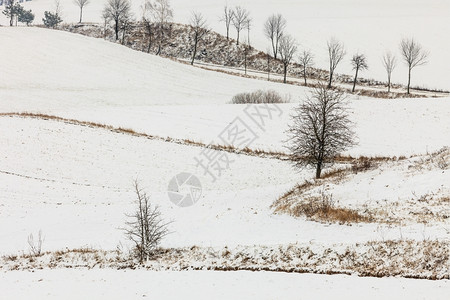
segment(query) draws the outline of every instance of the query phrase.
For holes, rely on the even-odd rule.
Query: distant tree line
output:
[[[163,45],[169,40],[171,34],[173,17],[173,11],[169,0],[146,0],[141,8],[142,12],[141,21],[137,22],[132,12],[130,0],[106,0],[102,14],[105,35],[107,25],[112,24],[115,40],[124,44],[129,31],[136,26],[142,26],[145,30],[148,53],[155,45],[157,56],[161,53]],[[314,65],[314,54],[309,49],[298,49],[297,41],[290,35],[286,33],[287,20],[280,14],[273,14],[268,17],[263,26],[263,31],[269,42],[267,53],[267,69],[268,77],[270,81],[271,57],[282,65],[283,75],[283,82],[287,83],[289,70],[294,62],[301,66],[301,73],[305,87],[308,83],[307,79]],[[219,20],[225,24],[226,39],[230,41],[230,32],[233,27],[236,33],[236,45],[244,44],[239,48],[242,52],[245,71],[247,73],[248,56],[250,51],[250,32],[252,25],[252,19],[248,10],[240,6],[232,7],[225,5]],[[410,95],[412,72],[416,67],[424,65],[428,62],[429,53],[413,38],[404,38],[400,44],[400,55],[408,70],[406,93]],[[210,31],[205,17],[198,12],[193,11],[189,25],[190,35],[191,58],[190,63],[194,64],[200,46]],[[327,87],[332,89],[337,69],[347,54],[344,44],[334,38],[327,41],[328,63]],[[3,14],[7,16],[12,27],[19,22],[29,26],[34,20],[35,16],[31,10],[25,10],[21,4],[25,0],[0,0],[0,5],[5,4]],[[356,87],[360,73],[369,69],[368,59],[364,53],[354,53],[349,61],[355,73],[352,82],[352,92],[356,92]],[[381,61],[387,75],[387,93],[391,92],[393,73],[397,65],[397,58],[392,52],[386,51],[382,56]],[[56,28],[62,21],[60,0],[55,0],[55,7],[53,11],[45,11],[43,21],[44,25],[50,28]],[[79,22],[83,22],[83,9],[90,4],[91,0],[72,0],[80,8]],[[245,30],[247,34],[246,41],[242,41],[242,34]]]

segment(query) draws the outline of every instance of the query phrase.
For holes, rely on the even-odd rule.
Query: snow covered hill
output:
[[[310,1],[230,0],[226,1],[220,0],[171,0],[174,10],[174,21],[188,24],[192,10],[202,12],[207,18],[211,28],[220,33],[224,33],[224,25],[219,21],[225,2],[230,6],[239,5],[250,11],[253,22],[251,41],[258,49],[265,51],[269,44],[263,33],[263,24],[267,17],[273,13],[281,13],[288,21],[287,31],[297,39],[301,49],[311,49],[315,54],[317,67],[327,69],[326,41],[333,36],[345,43],[348,54],[337,71],[348,74],[353,74],[349,61],[352,55],[357,52],[366,53],[370,68],[360,76],[386,81],[385,72],[381,63],[381,56],[386,49],[396,53],[399,59],[399,43],[403,37],[415,37],[430,53],[429,65],[413,70],[413,85],[450,90],[450,85],[447,78],[450,71],[449,64],[445,64],[450,48],[446,30],[450,25],[450,2],[443,0],[377,0],[322,0]],[[105,0],[93,0],[84,10],[84,21],[102,23],[101,14]],[[36,13],[36,23],[41,22],[44,10],[54,10],[54,0],[32,0],[24,5]],[[61,0],[64,20],[69,23],[78,22],[80,13],[72,0]],[[393,75],[393,81],[406,84],[407,70],[400,61]],[[132,0],[136,20],[141,16],[141,7],[143,0]],[[0,24],[7,25],[7,20],[0,14]],[[232,36],[236,35],[232,29]]]

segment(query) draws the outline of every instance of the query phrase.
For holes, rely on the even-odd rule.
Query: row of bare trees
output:
[[[247,43],[250,44],[250,32],[252,20],[250,17],[249,11],[242,7],[238,6],[231,8],[226,5],[224,8],[220,21],[225,23],[226,31],[226,37],[228,41],[230,37],[230,27],[233,26],[237,32],[236,44],[239,45],[240,39],[240,35],[243,30],[249,31],[247,36],[248,40]]]
[[[281,14],[272,14],[264,24],[264,33],[270,43],[270,54],[268,50],[268,70],[270,70],[270,56],[282,63],[283,67],[283,82],[287,84],[287,76],[290,65],[293,63],[298,51],[297,42],[293,37],[285,33],[287,22]],[[147,53],[152,48],[154,40],[159,42],[156,54],[160,54],[163,42],[167,39],[170,25],[173,18],[173,11],[168,0],[146,0],[143,6],[142,22],[147,32],[148,42]],[[232,8],[225,6],[220,21],[225,23],[227,39],[230,39],[230,28],[234,27],[237,33],[236,44],[239,45],[241,33],[244,29],[248,29],[248,40],[244,48],[245,70],[247,66],[247,56],[249,52],[251,19],[249,11],[239,6]],[[119,32],[122,31],[122,44],[124,41],[125,33],[131,26],[131,7],[130,0],[108,0],[103,13],[105,24],[112,21],[114,25],[115,37],[119,41]],[[428,53],[423,50],[422,46],[410,37],[401,41],[400,46],[401,56],[408,69],[407,93],[410,94],[411,73],[414,68],[427,63]],[[192,49],[191,64],[194,63],[199,45],[210,31],[204,16],[197,12],[193,12],[190,23],[190,37]],[[329,65],[327,82],[327,87],[331,89],[337,68],[344,59],[347,53],[344,44],[332,37],[327,43]],[[355,73],[353,81],[352,92],[355,92],[358,76],[363,71],[368,70],[369,66],[366,55],[362,53],[357,53],[352,56],[350,62]],[[302,50],[299,55],[297,62],[302,68],[302,75],[306,86],[308,72],[314,65],[314,54],[309,50]],[[397,63],[397,58],[390,52],[386,52],[381,59],[387,74],[387,80],[388,92],[390,92],[392,75]],[[81,20],[83,7],[88,4],[90,0],[73,0],[80,6],[80,22]]]
[[[283,66],[284,77],[283,82],[287,83],[287,76],[288,68],[292,61],[297,51],[296,41],[289,35],[278,29],[284,28],[285,24],[280,17],[280,15],[274,15],[266,21],[265,31],[271,42],[274,58],[276,58],[276,52]],[[410,94],[411,76],[411,72],[415,67],[423,65],[427,63],[428,54],[417,41],[412,38],[402,39],[400,46],[401,56],[408,69],[408,73],[407,94]],[[333,38],[327,42],[328,57],[329,63],[328,88],[331,88],[333,80],[337,67],[344,59],[346,52],[344,44]],[[350,62],[355,73],[353,83],[352,92],[355,92],[358,75],[361,71],[368,70],[368,62],[365,54],[357,53],[352,56]],[[310,50],[303,50],[298,57],[298,62],[302,67],[302,73],[305,85],[307,85],[307,78],[308,70],[314,66],[314,56]],[[382,58],[382,62],[387,74],[387,81],[388,91],[390,93],[392,74],[397,64],[397,59],[391,52],[386,51]],[[275,26],[271,25],[280,23],[281,27]]]

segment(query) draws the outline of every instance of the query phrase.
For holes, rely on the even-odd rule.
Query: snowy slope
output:
[[[0,208],[0,238],[9,242],[0,244],[0,254],[15,253],[27,249],[26,239],[29,234],[42,229],[46,237],[45,250],[54,250],[87,246],[114,250],[119,242],[126,244],[120,228],[125,220],[124,214],[130,211],[134,198],[132,181],[138,177],[154,203],[160,206],[165,218],[175,221],[170,227],[174,232],[164,242],[163,246],[183,247],[196,245],[205,246],[268,245],[316,241],[320,243],[351,243],[401,237],[414,239],[433,238],[448,238],[448,225],[436,224],[423,225],[415,224],[404,226],[400,233],[398,227],[382,226],[385,231],[382,237],[377,224],[360,224],[353,226],[343,226],[317,223],[284,215],[274,215],[270,206],[276,199],[297,183],[310,178],[312,174],[309,170],[299,173],[292,169],[289,163],[271,159],[230,154],[230,166],[215,182],[197,166],[194,157],[198,156],[202,149],[116,133],[102,129],[79,126],[46,120],[0,117],[0,128],[9,128],[0,135]],[[169,201],[166,189],[171,178],[181,172],[190,172],[199,176],[203,189],[202,197],[196,205],[186,208],[179,208]],[[365,191],[360,191],[357,195],[365,198]],[[402,197],[410,195],[408,188]],[[396,199],[399,194],[395,194],[391,199]]]
[[[234,118],[243,115],[244,106],[227,104],[236,93],[261,89],[274,89],[284,95],[289,93],[293,102],[300,102],[309,91],[305,88],[237,77],[200,69],[136,51],[106,41],[58,31],[33,28],[0,28],[0,38],[6,41],[5,46],[0,48],[0,57],[9,57],[0,61],[0,68],[3,74],[0,83],[0,112],[15,112],[32,111],[129,128],[150,134],[178,138],[189,138],[206,143],[217,141],[217,137]],[[360,144],[349,152],[353,155],[384,155],[397,156],[434,151],[449,144],[444,137],[450,135],[450,99],[381,100],[349,96]],[[295,104],[280,105],[283,114],[254,142],[253,147],[285,151],[283,144],[289,116]]]
[[[0,39],[5,47],[0,48],[0,57],[7,58],[0,61],[1,76],[0,87],[0,109],[4,111],[45,109],[52,108],[64,108],[94,106],[136,106],[162,104],[213,104],[230,102],[233,95],[241,92],[258,89],[274,89],[284,93],[301,93],[303,88],[239,78],[232,76],[194,68],[152,55],[142,53],[99,39],[90,38],[65,32],[35,28],[0,28]]]
[[[338,68],[338,72],[353,74],[349,62],[351,55],[357,52],[364,52],[368,57],[370,69],[360,76],[381,80],[385,80],[385,73],[381,63],[381,57],[384,51],[389,49],[399,55],[398,44],[403,37],[415,37],[430,53],[430,62],[427,66],[417,68],[413,73],[413,85],[450,89],[450,85],[447,78],[450,71],[449,65],[445,63],[450,49],[446,30],[450,25],[450,2],[445,0],[377,0],[321,0],[311,1],[227,0],[194,0],[190,1],[172,0],[171,3],[174,9],[175,21],[183,23],[189,23],[191,11],[196,10],[204,14],[208,19],[210,25],[215,31],[224,33],[224,26],[219,20],[225,1],[229,6],[239,5],[248,9],[251,13],[253,24],[251,39],[252,43],[261,50],[266,50],[269,44],[262,31],[264,21],[271,13],[282,13],[288,21],[287,31],[298,40],[300,48],[309,48],[315,53],[317,66],[323,68],[327,67],[326,54],[326,41],[333,36],[343,41],[347,48],[347,56]],[[95,0],[84,9],[85,22],[101,22],[101,13],[105,0]],[[25,4],[36,13],[36,22],[41,21],[44,10],[53,10],[54,0],[34,0]],[[67,22],[78,22],[80,12],[71,0],[62,0],[63,16]],[[392,77],[395,82],[406,84],[406,69],[400,62]],[[140,18],[142,0],[132,0],[136,19]],[[0,19],[2,24],[8,24],[1,14]],[[232,36],[236,35],[232,29]]]

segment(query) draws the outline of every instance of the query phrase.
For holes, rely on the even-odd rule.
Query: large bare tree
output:
[[[90,0],[73,0],[76,5],[80,8],[80,18],[79,23],[83,22],[82,21],[83,12],[83,8],[89,4],[90,2]]]
[[[108,0],[104,8],[103,15],[114,22],[114,26],[115,36],[116,41],[119,40],[119,32],[121,25],[122,20],[126,19],[130,14],[131,5],[129,0]]]
[[[202,41],[209,31],[208,27],[207,26],[205,18],[200,13],[194,12],[193,11],[190,24],[191,26],[191,37],[193,45],[193,51],[192,55],[191,64],[192,66],[194,63],[195,57],[197,53],[197,49],[200,42]]]
[[[368,69],[368,65],[366,56],[364,54],[360,54],[356,53],[358,54],[354,54],[351,60],[351,64],[354,71],[355,69],[355,76],[354,78],[352,91],[354,94],[355,90],[356,84],[359,71],[366,70]]]
[[[283,83],[287,83],[287,74],[288,68],[291,63],[294,56],[297,50],[296,42],[294,38],[293,38],[289,35],[283,35],[279,43],[279,52],[281,61],[283,65],[284,77]]]
[[[230,26],[232,22],[233,16],[233,9],[232,9],[226,5],[225,4],[222,16],[220,19],[220,21],[225,23],[226,29],[226,37],[228,41],[229,39],[229,34]]]
[[[388,93],[390,92],[391,86],[391,79],[393,71],[395,68],[397,63],[397,59],[396,58],[390,51],[386,51],[383,56],[382,59],[383,65],[387,73],[387,77],[388,81],[387,83],[388,87]]]
[[[329,60],[329,79],[328,88],[332,88],[332,84],[333,76],[338,65],[342,60],[344,57],[346,53],[344,45],[336,39],[332,38],[327,43],[328,52]]]
[[[245,9],[239,6],[238,6],[234,8],[233,13],[232,23],[235,28],[237,32],[237,45],[239,45],[240,33],[242,30],[246,28],[248,17],[249,19],[249,12]]]
[[[314,63],[314,56],[311,51],[307,50],[303,50],[299,57],[299,62],[302,67],[302,71],[304,79],[304,83],[306,87],[307,85],[307,73],[309,68],[313,67]]]
[[[282,16],[281,14],[274,14],[267,19],[264,25],[264,32],[266,36],[270,40],[272,47],[272,52],[274,56],[275,59],[277,59],[278,52],[279,42],[284,32],[286,25],[286,21]]]
[[[411,74],[412,69],[418,66],[424,65],[424,64],[428,63],[427,58],[428,60],[429,53],[424,50],[421,45],[412,38],[408,38],[402,40],[400,44],[400,48],[402,57],[404,61],[408,68],[408,75],[407,94],[411,93],[410,92]]]
[[[287,147],[291,152],[294,166],[300,168],[311,166],[315,168],[315,177],[320,179],[323,168],[334,163],[336,156],[356,144],[355,139],[355,135],[352,129],[352,123],[349,118],[348,108],[344,96],[341,92],[330,89],[322,84],[311,93],[311,95],[296,109],[292,118],[292,122],[289,126],[288,133],[289,138]]]

